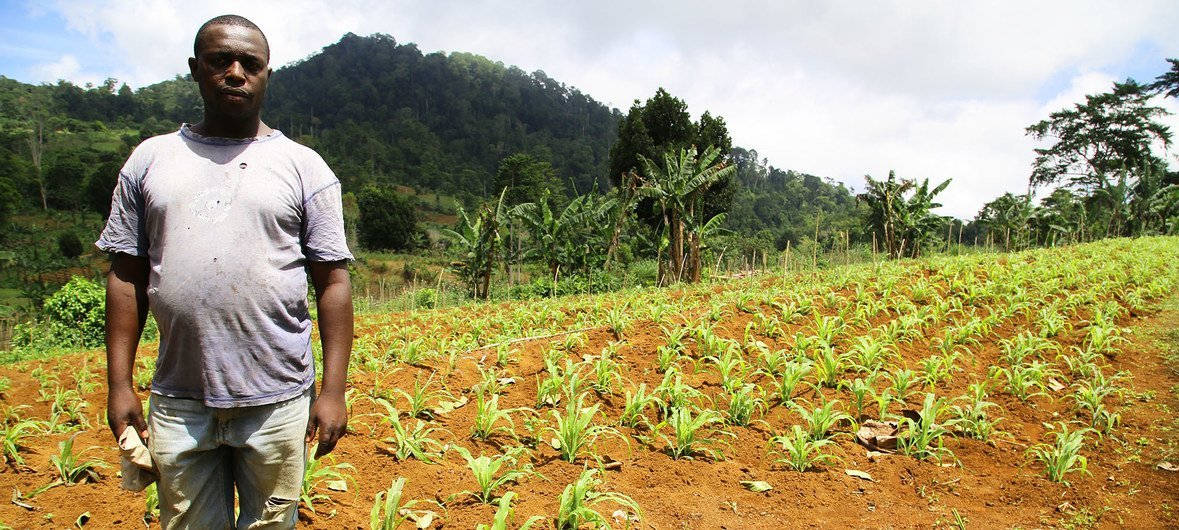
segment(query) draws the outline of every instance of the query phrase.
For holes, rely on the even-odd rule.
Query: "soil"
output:
[[[606,463],[604,489],[630,495],[643,510],[635,528],[915,527],[954,526],[956,520],[974,527],[1176,527],[1179,508],[1179,473],[1160,469],[1162,461],[1179,462],[1179,367],[1164,358],[1179,355],[1179,296],[1153,302],[1153,310],[1132,312],[1118,323],[1132,330],[1119,354],[1107,360],[1113,371],[1126,371],[1131,392],[1106,402],[1123,417],[1121,426],[1103,439],[1088,434],[1082,454],[1088,458],[1088,474],[1070,473],[1067,485],[1050,482],[1027,448],[1046,440],[1050,424],[1082,418],[1070,406],[1066,388],[1023,402],[996,389],[990,398],[1002,408],[1000,428],[1011,436],[987,443],[961,436],[945,436],[945,444],[955,458],[923,460],[892,454],[870,456],[843,425],[828,450],[841,459],[807,472],[794,472],[775,462],[766,449],[770,436],[800,421],[796,411],[771,403],[759,425],[728,428],[736,436],[720,446],[725,458],[672,459],[648,429],[619,428],[629,442],[606,435],[594,451]],[[0,402],[5,407],[27,405],[22,417],[48,418],[50,405],[41,399],[37,371],[55,374],[62,384],[75,385],[80,374],[92,373],[86,416],[91,426],[76,433],[75,449],[94,447],[90,454],[108,462],[96,482],[52,488],[25,502],[31,509],[9,502],[0,503],[0,520],[16,528],[69,527],[85,512],[93,528],[134,528],[143,526],[144,495],[118,489],[117,451],[102,418],[105,405],[102,352],[86,352],[60,358],[0,367],[0,376],[12,381]],[[330,498],[300,512],[302,528],[366,528],[374,496],[399,476],[407,479],[404,498],[443,502],[435,527],[468,528],[491,521],[496,508],[458,493],[476,487],[462,459],[452,452],[439,464],[395,460],[382,449],[391,433],[372,402],[356,399],[350,429],[330,459],[356,467],[346,493],[316,488]],[[374,373],[354,368],[350,383],[358,395],[379,393],[378,389],[409,388],[432,373],[454,394],[468,394],[481,379],[477,367],[494,365],[495,348],[482,348],[457,357],[452,371],[445,357]],[[416,332],[449,335],[467,331],[474,320],[490,314],[506,315],[520,306],[508,303],[422,313],[369,316],[358,319],[357,337],[379,351]],[[563,461],[544,436],[527,460],[537,473],[498,492],[516,491],[515,526],[533,515],[554,516],[562,490],[588,467],[598,467],[594,460]],[[589,395],[603,404],[604,418],[615,422],[623,407],[622,391],[643,383],[653,389],[663,377],[655,369],[655,350],[666,339],[659,325],[646,318],[631,324],[618,351],[626,380],[612,395]],[[5,496],[28,493],[52,481],[49,458],[68,434],[51,434],[24,440],[25,466],[5,465],[0,472],[0,490]],[[535,407],[538,375],[543,376],[543,355],[562,336],[510,344],[517,360],[504,369],[515,379],[501,397],[500,407]],[[958,363],[964,369],[936,390],[938,396],[955,397],[964,394],[969,383],[981,380],[999,359],[999,343],[1033,324],[1022,315],[1007,322]],[[501,434],[484,443],[468,438],[475,406],[468,404],[431,422],[449,431],[436,437],[490,455],[519,443]],[[721,395],[719,377],[710,365],[701,361],[699,372],[684,364],[685,381],[713,396]],[[740,341],[753,315],[730,307],[716,325],[717,334]],[[570,358],[596,354],[618,338],[605,326],[590,329]],[[931,341],[921,337],[899,349],[905,364],[912,369],[935,349]],[[1082,309],[1059,341],[1063,349],[1082,345],[1081,324],[1093,315]],[[736,287],[722,284],[713,291],[667,291],[670,301],[704,300]],[[750,480],[767,481],[774,489],[756,494],[740,484]],[[570,329],[587,307],[568,309],[560,317]],[[813,390],[799,388],[794,401],[805,404],[819,401]],[[805,320],[785,327],[785,338],[814,324]],[[913,393],[905,408],[919,409],[924,390]],[[827,389],[822,392],[847,406],[848,394]],[[788,347],[793,340],[762,337],[772,347]],[[605,501],[598,509],[609,519],[619,506]],[[935,325],[925,337],[941,337],[943,328]],[[846,470],[867,472],[871,480],[853,477]],[[440,330],[430,318],[457,324]],[[154,357],[153,345],[147,345],[139,356]],[[523,434],[523,413],[516,415],[517,430]],[[848,300],[856,295],[845,288],[837,295]],[[546,408],[540,415],[551,423],[552,413]],[[873,327],[890,318],[872,317]],[[404,399],[396,396],[394,403],[404,409]],[[612,527],[627,526],[611,518]]]

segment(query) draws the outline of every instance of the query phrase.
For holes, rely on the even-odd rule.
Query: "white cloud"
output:
[[[55,61],[40,64],[31,68],[31,73],[40,81],[50,83],[65,79],[72,80],[76,79],[81,70],[81,66],[76,57],[70,54],[65,54]]]
[[[883,177],[890,168],[905,176],[955,179],[944,196],[944,212],[969,218],[988,200],[1006,191],[1024,192],[1034,143],[1022,133],[1026,126],[1128,74],[1115,69],[1143,49],[1179,50],[1179,13],[1169,1],[941,2],[883,1],[682,2],[674,3],[542,1],[506,3],[491,1],[384,2],[375,0],[326,3],[314,1],[207,2],[82,2],[62,0],[56,6],[72,27],[123,59],[124,71],[107,73],[140,86],[184,72],[193,34],[201,22],[220,13],[236,12],[257,22],[269,36],[275,66],[304,57],[348,33],[390,33],[400,42],[416,42],[423,51],[470,51],[529,70],[544,69],[549,75],[624,111],[633,99],[646,99],[661,85],[688,102],[695,115],[706,109],[725,117],[736,144],[758,150],[775,165],[835,178],[859,186],[865,173]],[[1038,93],[1066,79],[1059,94]]]

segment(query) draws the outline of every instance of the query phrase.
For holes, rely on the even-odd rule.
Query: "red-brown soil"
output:
[[[1179,367],[1164,361],[1164,355],[1179,353],[1179,297],[1156,302],[1157,309],[1124,317],[1118,324],[1133,329],[1120,354],[1108,360],[1113,370],[1129,372],[1132,392],[1106,403],[1122,414],[1122,425],[1098,443],[1090,433],[1082,453],[1089,458],[1089,475],[1071,473],[1069,487],[1045,479],[1042,466],[1027,454],[1027,447],[1046,440],[1046,424],[1078,418],[1063,390],[1024,403],[996,389],[990,398],[1002,407],[1000,428],[1012,436],[990,443],[949,435],[944,442],[958,460],[925,461],[895,454],[872,458],[846,434],[837,436],[831,451],[842,459],[809,472],[794,472],[774,463],[766,450],[769,437],[800,420],[792,410],[772,404],[762,419],[769,425],[730,429],[737,437],[723,448],[726,459],[672,460],[657,439],[648,446],[634,436],[649,433],[621,428],[630,444],[605,436],[594,452],[621,465],[605,472],[605,488],[631,496],[642,509],[642,528],[916,527],[953,526],[957,514],[971,527],[1175,527],[1179,508],[1179,473],[1158,469],[1160,461],[1179,462]],[[337,446],[333,461],[353,464],[355,481],[346,493],[319,489],[331,499],[316,504],[316,513],[301,510],[301,525],[311,528],[367,528],[373,497],[398,477],[407,477],[406,498],[440,501],[476,487],[462,460],[452,453],[440,464],[395,460],[379,449],[390,430],[374,415],[379,409],[362,398],[356,400],[350,434]],[[93,528],[133,528],[143,526],[143,495],[118,489],[117,453],[102,420],[106,394],[101,383],[86,396],[91,427],[77,433],[76,448],[95,446],[94,454],[110,463],[97,483],[54,487],[27,502],[32,511],[10,502],[0,503],[0,520],[17,528],[70,526],[85,511]],[[541,476],[526,478],[502,491],[517,492],[515,526],[536,513],[552,518],[561,492],[587,466],[587,462],[566,463],[548,443],[540,442],[528,460]],[[451,372],[444,357],[375,374],[354,369],[350,384],[361,395],[375,388],[407,388],[433,371],[453,394],[467,393],[480,379],[475,366],[494,364],[494,349],[481,349],[460,357]],[[39,368],[56,374],[63,385],[71,385],[82,366],[97,374],[93,381],[102,383],[104,370],[100,352],[87,352],[52,360],[0,367],[0,375],[12,381],[2,406],[28,405],[22,417],[46,418],[50,406],[39,399],[39,383],[30,375]],[[619,352],[627,382],[612,395],[599,396],[607,421],[616,421],[623,406],[622,390],[644,383],[651,389],[662,379],[655,369],[655,349],[665,341],[659,325],[640,319],[627,332]],[[28,439],[24,467],[5,466],[0,472],[0,493],[29,492],[51,481],[49,459],[66,435],[54,434]],[[513,343],[518,361],[506,367],[517,383],[509,385],[501,400],[501,407],[534,407],[543,353],[557,338]],[[999,360],[998,339],[1012,336],[1031,323],[1023,315],[1007,322],[958,363],[964,370],[936,389],[938,396],[957,397]],[[471,403],[433,421],[450,432],[439,439],[492,455],[517,442],[500,435],[485,443],[468,439],[474,408]],[[491,522],[495,507],[462,497],[447,501],[435,526],[464,529]],[[405,325],[424,326],[430,315],[402,314],[359,319],[357,336],[366,337]],[[702,362],[698,372],[685,365],[685,381],[713,396],[720,394],[719,379],[711,365]],[[715,328],[719,335],[740,340],[751,315],[730,308]],[[617,338],[604,325],[586,332],[586,341],[569,358],[596,353]],[[902,347],[900,353],[909,369],[934,350],[929,340],[922,338]],[[452,311],[477,316],[513,309],[512,304],[474,306]],[[763,480],[774,486],[771,491],[756,494],[741,487],[743,480]],[[1063,348],[1081,345],[1082,332],[1074,327],[1058,340]],[[787,338],[814,324],[808,319],[785,328]],[[795,402],[815,402],[812,390],[799,388]],[[844,470],[866,471],[874,481],[850,477]],[[823,391],[847,406],[847,392]],[[706,297],[713,293],[685,291],[672,297]],[[920,408],[921,390],[908,400],[908,408]],[[761,338],[774,347],[787,347],[792,341]],[[608,517],[618,506],[604,502],[599,508]],[[1075,326],[1091,316],[1083,310],[1071,320]],[[943,327],[936,325],[924,335],[939,338]],[[523,413],[515,417],[521,434]],[[889,318],[872,318],[875,327]],[[150,345],[140,355],[154,355]],[[547,408],[540,416],[552,422]]]

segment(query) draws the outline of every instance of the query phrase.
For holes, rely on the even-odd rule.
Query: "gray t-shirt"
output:
[[[198,399],[211,407],[240,407],[274,403],[297,396],[314,383],[315,371],[311,347],[311,322],[308,310],[306,261],[326,262],[352,259],[344,235],[339,181],[318,154],[275,131],[263,137],[240,140],[200,136],[184,124],[178,132],[149,138],[136,148],[122,169],[113,195],[111,214],[96,246],[105,251],[148,257],[150,268],[147,297],[160,329],[160,348],[151,392],[165,396]]]

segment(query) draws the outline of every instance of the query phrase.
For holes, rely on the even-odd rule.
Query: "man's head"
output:
[[[222,15],[209,20],[200,27],[194,40],[194,57],[189,59],[190,71],[200,90],[205,106],[206,119],[242,120],[255,118],[259,115],[270,75],[268,42],[261,30],[249,20],[236,15]]]

